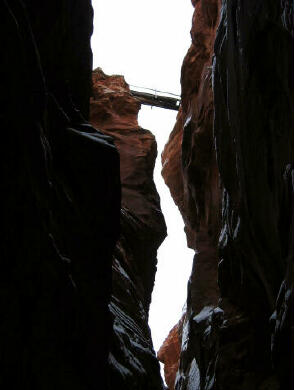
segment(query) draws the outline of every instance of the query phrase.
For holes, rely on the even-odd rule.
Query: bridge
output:
[[[139,100],[141,104],[158,107],[168,109],[174,110],[178,111],[180,104],[181,100],[179,95],[176,95],[171,93],[154,90],[149,88],[139,87],[134,86],[130,85],[130,90],[131,94]],[[134,87],[151,91],[153,91],[153,93],[138,91],[134,89]]]

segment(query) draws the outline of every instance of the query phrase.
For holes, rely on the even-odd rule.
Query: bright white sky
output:
[[[130,84],[180,94],[180,70],[183,59],[190,45],[190,31],[193,9],[190,0],[150,0],[146,1],[134,0],[92,0],[94,11],[94,33],[92,39],[93,61],[93,67],[101,67],[106,74],[120,74],[125,76],[126,81]],[[182,309],[186,299],[187,282],[190,275],[193,256],[193,251],[187,248],[183,222],[181,217],[160,174],[162,164],[158,157],[155,170],[155,182],[161,198],[161,205],[167,224],[168,236],[158,251],[158,267],[150,311],[149,325],[151,329],[155,351],[158,350],[171,329],[181,317]],[[175,123],[176,111],[142,106],[139,115],[139,124],[144,128],[151,130],[156,137],[159,157]]]

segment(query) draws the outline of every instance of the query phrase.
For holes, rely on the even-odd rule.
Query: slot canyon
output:
[[[191,45],[183,59],[181,71],[181,101],[176,120],[161,156],[163,178],[184,221],[187,246],[194,251],[192,270],[188,282],[185,309],[171,328],[158,352],[154,350],[148,318],[157,265],[157,251],[168,233],[153,175],[157,151],[155,136],[137,123],[141,102],[132,92],[123,75],[109,75],[100,67],[92,68],[93,7],[90,0],[0,0],[1,58],[0,114],[1,118],[1,208],[0,359],[0,389],[58,390],[294,390],[294,360],[293,286],[294,220],[293,200],[294,184],[293,155],[294,104],[293,73],[294,3],[288,0],[192,0]],[[165,384],[160,372],[160,362],[164,364]],[[162,18],[169,18],[168,8]]]

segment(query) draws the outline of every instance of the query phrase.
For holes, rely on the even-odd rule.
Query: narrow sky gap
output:
[[[158,251],[158,263],[156,276],[149,316],[149,323],[151,330],[155,350],[157,351],[173,326],[177,323],[181,316],[187,293],[187,283],[191,271],[193,256],[193,251],[187,248],[186,237],[184,231],[184,224],[181,216],[171,197],[168,187],[165,184],[161,174],[161,153],[167,140],[166,136],[171,130],[175,122],[177,112],[154,107],[152,108],[143,106],[139,113],[139,122],[141,126],[150,130],[156,136],[158,151],[158,156],[155,167],[154,176],[155,183],[161,199],[161,206],[167,225],[168,235]]]
[[[190,29],[193,10],[190,0],[150,0],[146,2],[135,0],[92,0],[94,11],[94,33],[92,38],[93,62],[93,68],[101,67],[106,74],[122,74],[129,84],[165,91],[180,95],[180,72],[183,59],[190,45]],[[187,283],[191,268],[193,252],[186,247],[186,238],[183,230],[184,226],[178,210],[174,204],[160,174],[161,168],[160,155],[174,125],[177,112],[153,107],[142,106],[139,116],[139,124],[144,128],[151,130],[156,137],[158,145],[158,156],[154,175],[157,188],[161,198],[161,206],[166,220],[168,231],[168,237],[159,249],[158,254],[159,263],[150,311],[150,324],[155,350],[157,351],[170,330],[180,318],[186,295]]]

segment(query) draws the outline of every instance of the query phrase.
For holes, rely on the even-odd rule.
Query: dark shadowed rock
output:
[[[86,122],[89,101],[91,57],[89,42],[92,28],[92,9],[89,1],[57,1],[43,2],[13,0],[0,2],[1,84],[0,93],[1,143],[1,190],[4,200],[1,204],[1,259],[0,304],[1,309],[0,334],[1,355],[0,362],[0,383],[2,389],[105,389],[107,380],[107,361],[111,328],[111,319],[108,308],[111,286],[111,259],[115,242],[119,233],[120,189],[118,154],[113,144]]]
[[[247,357],[253,356],[259,364],[258,370],[252,367],[251,388],[260,388],[270,381],[280,383],[269,388],[290,389],[291,321],[294,309],[289,307],[293,298],[293,185],[291,181],[293,158],[293,36],[293,3],[269,1],[250,2],[224,1],[223,12],[215,47],[214,78],[215,113],[215,137],[219,169],[224,187],[223,200],[222,232],[220,238],[219,282],[222,296],[226,297],[249,316],[253,333],[251,339],[253,351]],[[274,363],[270,353],[271,347],[274,354]]]

